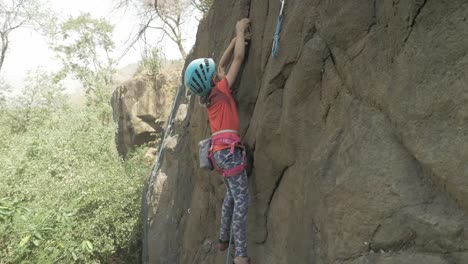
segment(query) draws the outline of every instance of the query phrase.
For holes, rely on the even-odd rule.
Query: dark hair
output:
[[[202,96],[200,98],[200,105],[201,103],[204,107],[208,108],[211,104],[210,100],[209,99],[209,93],[208,95]]]
[[[212,88],[208,94],[200,97],[200,105],[201,103],[204,107],[209,108],[211,106],[211,102],[209,98],[211,92],[216,84],[216,83],[220,81],[218,76],[217,73],[213,73],[215,74],[215,81],[212,80],[211,82]]]

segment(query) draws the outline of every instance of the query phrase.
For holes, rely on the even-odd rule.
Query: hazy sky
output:
[[[37,33],[29,29],[19,29],[12,32],[10,36],[10,46],[2,70],[1,75],[6,81],[14,86],[19,86],[26,75],[27,71],[41,67],[46,69],[55,70],[59,68],[59,63],[54,57],[53,52],[48,48],[46,39]],[[94,17],[105,17],[115,26],[114,31],[114,41],[116,45],[116,57],[120,56],[124,48],[123,43],[129,38],[129,34],[134,33],[138,27],[139,23],[134,14],[129,11],[125,13],[121,10],[115,11],[115,0],[48,0],[50,5],[62,19],[88,12]],[[198,22],[195,14],[189,22],[186,32],[187,40],[185,44],[187,52],[193,45]],[[137,44],[134,49],[130,50],[120,63],[120,67],[139,61],[141,52]],[[181,58],[176,46],[167,37],[163,47],[165,56],[170,59]],[[159,34],[153,30],[153,39],[157,39]]]

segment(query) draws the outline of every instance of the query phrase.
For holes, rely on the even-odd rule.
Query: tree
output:
[[[53,15],[49,10],[45,10],[39,0],[0,0],[0,45],[1,43],[0,52],[0,72],[2,68],[6,57],[10,42],[9,36],[14,31],[20,28],[32,28],[36,30],[40,30],[46,28],[45,24],[48,22],[53,21]]]
[[[71,74],[83,84],[86,94],[99,95],[99,90],[112,84],[112,76],[115,70],[115,63],[111,54],[114,48],[112,37],[113,26],[108,23],[105,19],[94,19],[88,13],[80,15],[76,18],[71,18],[61,25],[58,35],[58,39],[54,49],[59,56],[64,66],[63,73]]]
[[[61,112],[67,105],[65,95],[63,94],[64,88],[60,77],[55,74],[47,72],[40,68],[33,71],[29,71],[26,78],[24,86],[20,94],[13,99],[15,103],[8,112],[12,129],[15,132],[26,132],[30,126],[35,126],[43,122],[47,117]]]
[[[8,83],[7,84],[3,78],[0,78],[0,122],[4,123],[3,122],[3,118],[5,114],[7,106],[7,100],[9,92],[10,94],[11,89],[10,85]],[[0,132],[1,134],[1,130]]]
[[[183,46],[182,27],[186,20],[190,12],[190,2],[186,0],[160,0],[154,2],[153,8],[148,13],[148,22],[147,24],[149,28],[158,29],[163,31],[165,35],[169,37],[177,46],[184,60],[186,58],[187,54]],[[162,23],[152,25],[153,20],[157,22],[158,18]]]
[[[75,78],[80,81],[84,88],[87,96],[87,105],[93,108],[98,114],[103,125],[109,124],[111,119],[111,112],[108,101],[111,95],[116,63],[112,57],[114,46],[112,39],[113,26],[102,18],[98,19],[92,18],[90,14],[86,13],[75,18],[71,18],[62,24],[58,33],[58,39],[54,48],[61,60],[64,67],[62,71],[63,75],[71,74]]]
[[[151,77],[154,77],[150,80],[154,80],[154,79],[160,72],[161,66],[160,53],[159,49],[155,48],[148,48],[144,53],[142,56],[142,60],[140,61],[138,70],[136,71]]]
[[[183,46],[184,38],[184,25],[187,21],[187,18],[191,16],[192,11],[190,0],[147,0],[143,1],[127,0],[120,0],[118,7],[126,7],[130,6],[136,9],[141,20],[143,21],[137,35],[131,45],[134,45],[140,38],[144,37],[146,30],[151,29],[159,30],[172,41],[176,44],[183,59],[188,55]]]
[[[211,7],[213,3],[213,0],[192,0],[191,3],[194,7],[198,9],[202,14],[206,14],[209,10]]]
[[[5,108],[7,100],[7,95],[10,91],[11,88],[10,87],[5,81],[3,78],[0,78],[0,111],[4,108]]]

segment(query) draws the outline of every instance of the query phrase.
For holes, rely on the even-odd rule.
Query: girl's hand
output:
[[[244,34],[244,42],[246,46],[248,45],[250,41],[252,36],[250,32],[248,31],[247,30]],[[236,39],[236,37],[234,37],[231,42],[233,44],[235,43]]]
[[[248,28],[250,24],[250,20],[248,18],[244,18],[244,19],[239,20],[236,25],[236,31],[239,33],[245,33]]]
[[[250,32],[248,31],[246,31],[244,37],[244,43],[246,47],[248,45],[250,41],[252,36]]]
[[[251,34],[249,31],[246,31],[244,34],[244,40],[247,41],[251,40],[252,35]]]

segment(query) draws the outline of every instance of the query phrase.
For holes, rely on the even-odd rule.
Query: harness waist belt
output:
[[[239,136],[237,131],[233,130],[222,130],[213,134],[211,143],[211,147],[209,153],[209,158],[211,159],[216,171],[224,177],[228,177],[240,174],[244,169],[246,165],[245,158],[245,150],[241,142],[240,136]],[[217,167],[212,150],[214,145],[220,145],[229,146],[231,155],[232,153],[233,155],[235,147],[238,147],[242,149],[242,163],[239,165],[230,169],[222,169]]]
[[[224,133],[234,133],[239,135],[239,132],[235,130],[229,129],[223,129],[225,130],[220,130],[212,134],[212,136],[214,136]]]
[[[242,146],[241,140],[239,135],[235,133],[229,132],[225,132],[223,133],[217,134],[212,136],[212,146],[217,145],[229,146],[231,151],[230,150],[231,154],[234,152],[234,148],[237,146]]]

